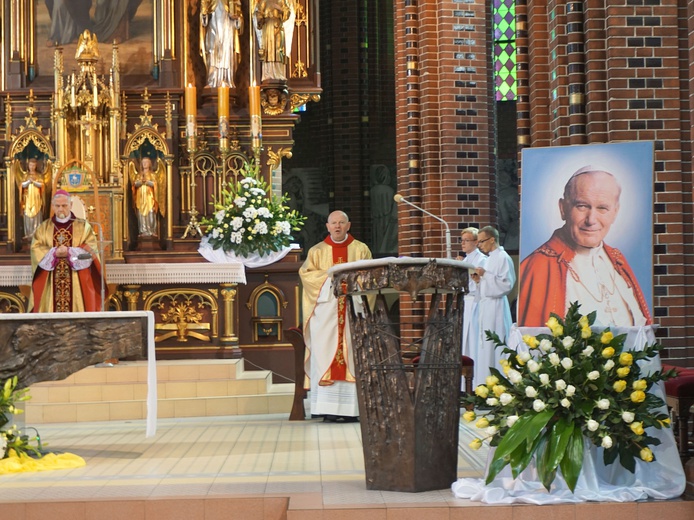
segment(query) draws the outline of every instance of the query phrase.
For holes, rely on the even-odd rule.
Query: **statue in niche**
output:
[[[43,221],[45,209],[48,205],[51,181],[51,162],[47,161],[42,173],[38,157],[32,156],[26,161],[26,171],[22,167],[21,161],[17,158],[13,161],[12,170],[20,195],[20,209],[23,218],[24,234],[25,238],[31,238],[41,222]]]
[[[158,167],[154,170],[152,158],[144,155],[140,161],[140,167],[138,173],[135,160],[129,161],[129,176],[132,189],[133,205],[137,215],[139,236],[146,237],[157,236],[157,213],[165,217],[166,177],[165,167],[162,160],[157,160]]]
[[[256,0],[254,12],[254,23],[258,44],[258,52],[262,65],[262,81],[270,80],[281,81],[287,81],[287,70],[288,56],[291,51],[295,17],[295,8],[293,0]]]
[[[385,253],[397,253],[397,208],[394,199],[395,191],[393,177],[387,165],[379,164],[371,167],[371,177],[372,181],[370,191],[372,226],[372,236],[371,247],[374,254]]]
[[[201,12],[201,52],[207,68],[207,85],[211,87],[229,86],[233,88],[236,68],[241,58],[239,36],[243,29],[244,19],[240,0],[201,0],[200,8]]]

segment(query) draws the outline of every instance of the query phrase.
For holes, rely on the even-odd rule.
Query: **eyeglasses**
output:
[[[494,237],[489,237],[483,240],[478,240],[478,243],[481,244],[493,238]]]

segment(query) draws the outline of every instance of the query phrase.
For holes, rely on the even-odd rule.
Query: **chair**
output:
[[[675,378],[665,381],[666,402],[667,406],[671,409],[674,416],[674,421],[673,428],[677,437],[680,456],[683,460],[689,457],[689,425],[690,411],[694,403],[694,370],[663,364],[663,370],[675,369],[678,372]]]

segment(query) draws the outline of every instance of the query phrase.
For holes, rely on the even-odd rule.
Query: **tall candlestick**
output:
[[[196,87],[189,83],[185,90],[185,105],[186,115],[190,117],[191,115],[194,119],[196,116],[197,110]]]
[[[186,130],[188,138],[191,139],[195,137],[196,133],[196,114],[197,112],[196,87],[190,84],[189,83],[185,90],[185,99],[186,121]],[[189,144],[189,148],[193,148],[192,144]]]
[[[98,97],[97,78],[96,73],[94,73],[93,76],[93,104],[95,108],[98,107]]]
[[[228,119],[229,113],[229,86],[223,85],[218,88],[218,116],[220,119],[224,117]]]
[[[249,86],[249,112],[251,117],[256,116],[260,116],[260,109],[261,105],[260,100],[260,87],[255,85]]]

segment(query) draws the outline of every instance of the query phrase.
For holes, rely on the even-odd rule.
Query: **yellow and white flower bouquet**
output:
[[[29,453],[34,454],[39,454],[33,446],[29,444],[27,436],[22,434],[15,425],[10,423],[13,416],[23,413],[22,409],[17,408],[16,403],[30,399],[27,388],[17,389],[18,380],[16,376],[6,380],[0,392],[0,459],[7,458],[14,451],[16,455]]]
[[[602,448],[604,464],[610,464],[618,460],[622,466],[633,473],[637,459],[650,462],[656,459],[651,447],[660,445],[660,440],[648,434],[649,427],[659,429],[670,426],[663,400],[649,390],[657,383],[674,376],[673,371],[648,373],[642,371],[640,363],[654,358],[662,347],[658,344],[646,345],[642,351],[624,349],[625,335],[614,336],[609,327],[601,332],[592,331],[596,313],[581,315],[576,301],[570,307],[564,320],[553,313],[546,324],[552,333],[522,337],[528,351],[517,351],[506,346],[496,334],[486,331],[487,337],[509,356],[501,361],[503,370],[491,369],[492,375],[467,398],[477,411],[468,411],[463,418],[474,423],[485,433],[469,445],[476,450],[486,441],[496,448],[488,469],[486,483],[490,484],[503,468],[509,464],[515,479],[534,460],[538,475],[545,488],[549,490],[559,468],[569,488],[574,491],[582,467],[585,441]]]
[[[291,231],[299,231],[307,218],[286,206],[286,198],[273,195],[266,182],[260,178],[257,163],[248,163],[243,178],[237,182],[229,182],[226,189],[222,189],[220,200],[215,201],[215,212],[213,217],[201,219],[202,225],[206,226],[206,239],[213,249],[222,249],[225,253],[232,252],[239,257],[255,253],[261,256],[278,251],[289,246],[293,240]]]

